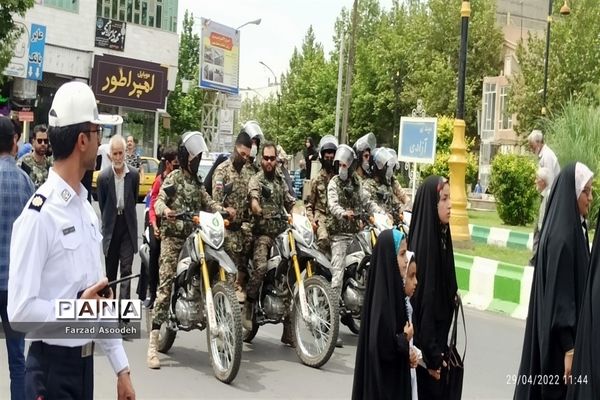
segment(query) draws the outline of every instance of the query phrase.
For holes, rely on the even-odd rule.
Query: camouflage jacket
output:
[[[343,215],[346,210],[352,210],[356,214],[366,211],[370,214],[383,211],[370,197],[369,194],[362,186],[356,176],[344,182],[336,175],[330,181],[327,188],[328,208],[329,212],[327,215],[327,230],[331,236],[338,234],[348,233],[351,234],[360,231],[360,218],[355,218],[352,220],[345,219]]]
[[[45,157],[43,162],[41,164],[36,162],[33,152],[24,156],[19,160],[18,159],[17,165],[25,171],[34,183],[36,190],[47,180],[48,176],[49,169],[52,165],[52,161],[49,157]]]
[[[318,215],[316,214],[327,215],[327,186],[333,175],[328,174],[324,169],[321,169],[318,176],[311,181],[311,191],[308,197],[306,205],[306,210],[307,216],[313,224]]]
[[[403,204],[404,206],[408,206],[410,203],[410,198],[403,188],[400,185],[396,178],[393,175],[392,180],[392,187],[395,198],[395,202],[396,201]]]
[[[248,208],[248,184],[254,173],[251,166],[245,163],[239,173],[234,167],[230,158],[219,165],[214,172],[212,182],[212,196],[215,201],[223,204],[224,207],[233,207],[236,211],[236,216],[235,220],[231,221],[232,226],[247,220],[248,216],[247,212]],[[233,185],[231,193],[224,200],[224,187],[231,182]]]
[[[369,178],[363,181],[363,186],[366,191],[368,191],[370,198],[374,201],[387,213],[393,216],[395,225],[400,222],[399,215],[400,205],[395,196],[392,186],[380,183],[373,178]]]
[[[164,178],[159,194],[155,202],[154,206],[156,214],[162,216],[166,208],[176,212],[197,212],[202,211],[215,212],[223,209],[206,191],[203,184],[198,182],[196,179],[185,173],[181,169],[177,169]],[[192,232],[194,227],[191,221],[176,220],[171,222],[164,217],[161,221],[161,234],[167,237],[187,238]]]
[[[259,202],[263,215],[259,218],[255,218],[254,227],[254,233],[262,235],[276,236],[285,230],[287,226],[287,221],[283,219],[270,219],[269,217],[273,215],[281,214],[284,207],[289,212],[295,204],[295,198],[290,195],[286,184],[282,176],[276,172],[273,180],[268,180],[263,171],[260,171],[251,178],[248,187],[248,198],[250,205],[254,198]]]

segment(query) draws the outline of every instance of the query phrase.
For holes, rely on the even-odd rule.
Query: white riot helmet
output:
[[[371,172],[371,166],[372,154],[376,147],[377,143],[375,135],[371,131],[357,140],[354,145],[354,149],[356,153],[357,158],[359,159],[359,163],[364,172],[369,176]],[[368,150],[371,154],[370,159],[364,159],[363,156],[364,152]]]
[[[320,140],[318,149],[319,153],[319,157],[322,161],[323,157],[323,152],[327,151],[331,151],[335,152],[337,150],[338,146],[338,141],[336,137],[332,135],[326,135]]]
[[[396,154],[392,149],[386,148],[378,148],[372,154],[374,170],[374,175],[379,177],[382,183],[391,184],[391,179],[398,163],[398,160]]]
[[[199,165],[201,159],[202,153],[207,153],[209,150],[201,132],[194,131],[184,133],[180,141],[178,152],[178,157],[181,168],[187,170],[192,176],[197,177]]]
[[[338,175],[343,182],[349,179],[354,171],[354,166],[355,154],[351,147],[347,145],[343,144],[338,147],[335,156],[334,160],[334,164],[338,171]]]
[[[257,121],[251,120],[243,124],[241,131],[245,132],[249,135],[250,139],[256,141],[256,143],[252,145],[251,149],[250,158],[256,158],[261,142],[264,141],[264,135]]]

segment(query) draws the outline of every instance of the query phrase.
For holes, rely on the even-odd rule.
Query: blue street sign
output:
[[[405,117],[401,118],[398,154],[398,160],[406,162],[412,162],[428,164],[434,163],[435,159],[437,132],[437,118],[425,118]]]
[[[43,74],[44,53],[46,37],[46,25],[31,24],[31,31],[29,41],[29,47],[27,71],[26,79],[35,80],[42,80]]]

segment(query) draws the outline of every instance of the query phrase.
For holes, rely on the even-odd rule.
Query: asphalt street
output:
[[[132,371],[131,375],[138,399],[348,399],[351,395],[357,339],[345,326],[339,327],[345,346],[335,351],[328,363],[320,369],[314,369],[301,364],[294,350],[279,343],[282,325],[262,326],[252,344],[244,344],[242,363],[236,379],[229,385],[219,382],[213,375],[208,356],[205,332],[196,331],[179,333],[172,349],[167,355],[160,354],[162,369],[153,371],[146,367],[147,335],[144,331],[143,339],[134,339],[124,342]],[[514,387],[508,383],[510,374],[517,374],[525,322],[497,314],[467,309],[465,313],[468,339],[465,366],[463,399],[511,399]],[[116,399],[116,378],[106,358],[100,350],[96,350],[95,363],[95,399]],[[10,398],[6,347],[2,345],[0,349],[0,398]],[[138,221],[141,229],[143,222],[143,206],[138,204]],[[459,350],[464,348],[464,335],[459,332]],[[134,260],[134,273],[139,272],[139,257]]]

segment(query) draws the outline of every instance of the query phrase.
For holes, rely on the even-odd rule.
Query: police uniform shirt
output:
[[[101,261],[101,244],[102,238],[96,213],[87,200],[87,190],[80,184],[79,195],[51,168],[48,179],[37,191],[28,203],[14,224],[11,242],[8,293],[8,312],[9,320],[16,323],[23,322],[30,323],[31,329],[38,329],[46,323],[55,322],[55,299],[77,299],[77,293],[94,284],[104,276]],[[121,339],[95,339],[106,355],[116,373],[129,366]],[[67,339],[43,339],[48,344],[69,347],[83,346],[93,340],[89,338]]]

